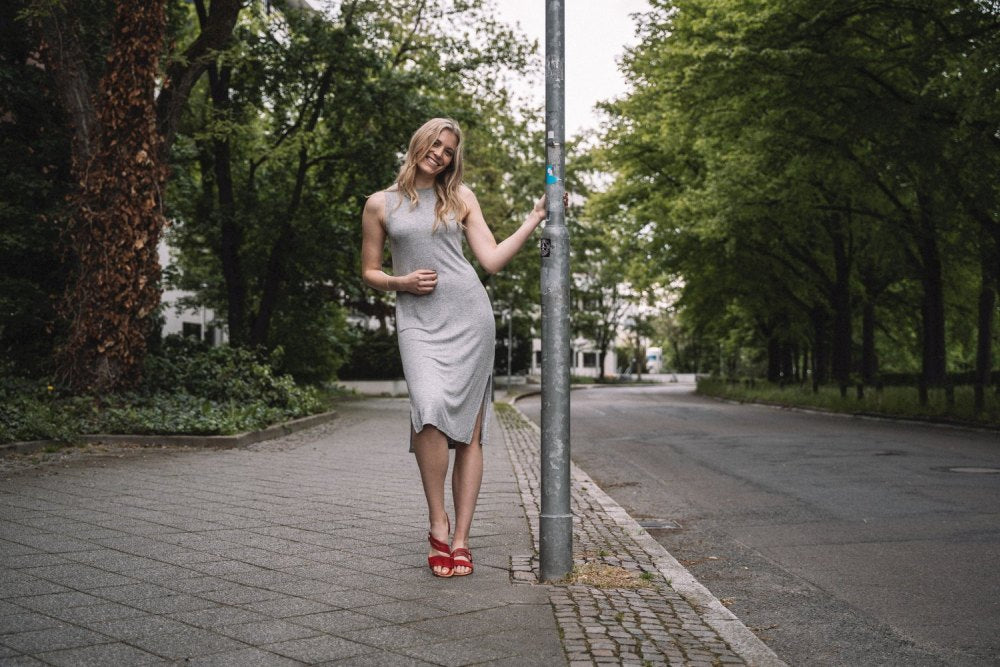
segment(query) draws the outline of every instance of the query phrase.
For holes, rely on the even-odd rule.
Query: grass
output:
[[[560,583],[570,585],[576,584],[590,586],[602,589],[635,589],[651,587],[652,575],[637,577],[627,570],[621,567],[594,562],[576,566]],[[643,575],[649,574],[644,572]]]
[[[570,375],[571,384],[580,384],[589,385],[593,384],[612,385],[638,385],[657,384],[647,379],[639,380],[634,379],[629,376],[607,375],[602,379],[595,376]]]
[[[912,387],[886,387],[880,390],[870,387],[864,387],[863,396],[859,397],[856,388],[850,388],[846,397],[842,397],[839,388],[831,386],[820,387],[818,392],[813,392],[811,386],[787,385],[783,387],[764,381],[733,383],[717,379],[705,379],[698,382],[698,393],[736,401],[809,408],[847,414],[871,415],[995,427],[1000,427],[1000,396],[991,388],[986,392],[984,410],[977,412],[974,405],[974,389],[970,386],[956,386],[951,400],[944,388],[929,389],[927,405],[920,405],[918,388]]]

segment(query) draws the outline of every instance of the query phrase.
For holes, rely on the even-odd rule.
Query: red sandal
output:
[[[450,577],[454,575],[454,562],[452,556],[436,555],[428,555],[428,565],[431,569],[433,575],[437,577],[446,578]],[[430,546],[433,550],[445,553],[449,553],[449,545],[437,539],[428,531],[428,539]],[[448,569],[447,573],[443,574],[434,570],[435,567],[442,567]],[[450,535],[450,517],[448,523],[448,531]]]
[[[452,572],[453,576],[467,576],[473,573],[472,555],[470,550],[466,548],[457,548],[451,551],[452,565]],[[469,571],[464,573],[460,573],[456,571],[456,567],[467,567]],[[461,558],[463,562],[459,562],[454,559]]]

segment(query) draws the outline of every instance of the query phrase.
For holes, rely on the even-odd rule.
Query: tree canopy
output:
[[[924,384],[944,384],[947,370],[971,370],[976,364],[976,335],[984,345],[994,338],[995,306],[977,314],[977,295],[996,294],[1000,197],[997,175],[1000,164],[1000,19],[995,3],[928,0],[818,2],[814,0],[654,0],[639,24],[641,40],[622,63],[633,90],[622,100],[606,105],[609,117],[600,157],[617,179],[592,205],[605,214],[626,218],[633,237],[648,239],[655,280],[681,282],[680,319],[708,348],[701,368],[716,367],[721,345],[731,371],[739,359],[745,373],[761,367],[774,380],[810,374],[815,383],[832,378],[844,385],[856,376],[873,382],[876,371],[910,371],[918,364]],[[988,366],[992,351],[978,361]]]

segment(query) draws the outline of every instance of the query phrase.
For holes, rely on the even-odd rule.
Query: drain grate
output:
[[[939,467],[934,469],[939,471],[966,474],[1000,474],[1000,468],[996,467],[966,466],[956,466],[954,467]]]
[[[907,452],[900,450],[884,450],[873,453],[874,456],[903,456],[907,454]]]
[[[682,527],[677,523],[673,521],[664,519],[641,519],[636,521],[640,527],[649,530],[678,530]]]

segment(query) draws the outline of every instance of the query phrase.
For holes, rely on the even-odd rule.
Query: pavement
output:
[[[79,455],[41,455],[0,466],[0,664],[109,665],[170,664],[237,665],[560,665],[779,665],[783,663],[577,467],[572,468],[575,576],[561,583],[537,582],[539,430],[510,405],[498,406],[498,438],[485,447],[485,476],[470,542],[476,568],[472,577],[434,578],[426,566],[427,516],[415,462],[407,451],[408,405],[406,399],[367,399],[340,404],[336,420],[272,440],[229,450],[113,446]]]

